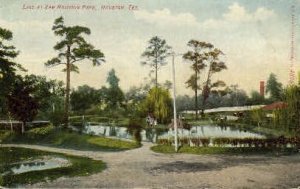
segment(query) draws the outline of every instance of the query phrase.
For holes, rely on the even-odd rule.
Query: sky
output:
[[[106,84],[106,78],[109,71],[114,68],[119,79],[121,88],[126,91],[133,86],[137,86],[148,81],[150,68],[141,65],[141,55],[145,49],[150,38],[154,36],[158,36],[166,40],[176,53],[181,54],[188,51],[187,42],[192,39],[209,42],[224,52],[224,56],[220,58],[226,63],[228,70],[213,76],[214,80],[222,79],[229,85],[237,85],[249,93],[254,90],[259,90],[259,81],[266,81],[271,71],[277,75],[279,81],[286,85],[289,79],[291,31],[291,4],[295,5],[295,15],[300,15],[300,0],[184,0],[142,0],[138,1],[98,0],[81,1],[29,0],[20,1],[14,0],[0,0],[0,27],[7,28],[13,32],[14,37],[11,43],[21,52],[16,60],[28,69],[28,74],[44,75],[49,78],[54,79],[65,80],[65,73],[61,72],[64,67],[45,68],[44,63],[58,54],[52,47],[61,39],[54,35],[51,29],[54,21],[58,17],[63,16],[67,25],[79,25],[91,28],[91,34],[85,38],[105,55],[106,62],[100,66],[94,67],[87,61],[78,62],[80,74],[72,73],[71,78],[71,86],[75,87],[86,84],[98,88]],[[185,82],[193,72],[190,67],[191,63],[183,60],[181,56],[177,56],[175,60],[176,72],[176,86],[178,94],[193,94],[192,90],[186,88]],[[171,58],[167,58],[168,64],[159,70],[158,81],[163,83],[167,80],[172,80]],[[297,58],[299,51],[298,45],[300,41],[299,30],[299,20],[296,16],[295,33],[295,71],[300,68]],[[124,6],[124,9],[105,10],[101,8],[113,6]]]

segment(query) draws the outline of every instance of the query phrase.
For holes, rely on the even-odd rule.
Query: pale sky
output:
[[[223,51],[226,55],[222,58],[228,66],[228,70],[215,76],[215,79],[223,79],[228,85],[237,84],[248,92],[252,90],[259,90],[259,80],[266,80],[271,72],[276,74],[280,82],[288,84],[291,22],[290,9],[293,2],[296,7],[295,15],[300,15],[300,0],[243,0],[239,1],[223,0],[166,0],[122,1],[118,0],[92,1],[79,1],[71,0],[65,1],[43,0],[11,1],[0,0],[0,26],[11,30],[15,36],[11,43],[21,52],[16,60],[28,69],[28,73],[43,75],[53,79],[65,80],[65,75],[61,71],[64,67],[46,68],[43,63],[56,55],[53,47],[59,39],[51,30],[54,19],[60,16],[64,17],[66,25],[80,25],[89,27],[92,33],[86,39],[105,54],[106,63],[98,67],[94,67],[88,62],[80,62],[78,65],[80,69],[80,74],[72,73],[71,77],[72,87],[86,84],[98,88],[105,84],[106,78],[110,69],[114,68],[120,80],[121,88],[126,91],[131,86],[137,86],[144,82],[144,78],[148,76],[149,68],[141,65],[141,55],[147,45],[147,41],[153,36],[157,35],[165,39],[170,46],[178,53],[183,53],[187,51],[187,42],[191,39],[209,42]],[[186,89],[185,82],[192,73],[190,63],[183,61],[181,57],[176,57],[176,86],[179,94],[194,94],[190,89]],[[158,80],[162,83],[166,80],[172,80],[171,71],[171,59],[167,59],[169,63],[160,70]],[[102,5],[123,5],[125,10],[101,10]],[[296,21],[296,46],[295,55],[299,54],[299,17]],[[57,9],[57,5],[72,6],[80,6],[80,10],[68,9]],[[95,6],[94,10],[81,9],[83,5]],[[127,10],[130,4],[137,6],[138,10]],[[55,9],[44,9],[46,5],[54,5]],[[300,68],[296,59],[296,71]],[[40,5],[43,9],[36,9]],[[28,9],[32,5],[35,9]]]

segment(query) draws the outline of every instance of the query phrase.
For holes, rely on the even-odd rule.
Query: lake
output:
[[[264,136],[262,135],[243,130],[239,130],[233,129],[229,127],[223,127],[215,125],[204,125],[202,126],[193,126],[190,130],[184,129],[178,129],[178,133],[179,137],[190,137],[213,138],[219,137],[238,138],[244,138],[248,137],[253,138],[264,138]],[[103,125],[86,125],[83,131],[83,133],[109,137],[114,137],[124,139],[133,139],[132,135],[128,132],[126,127],[107,126]],[[156,142],[160,138],[166,138],[174,136],[174,132],[172,129],[152,128],[147,128],[140,131],[142,141],[151,142]]]

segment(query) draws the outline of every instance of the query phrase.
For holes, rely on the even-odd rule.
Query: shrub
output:
[[[158,144],[163,145],[172,145],[172,140],[166,139],[158,139],[157,142]]]
[[[49,126],[39,128],[35,128],[30,130],[26,132],[27,137],[30,139],[37,139],[42,138],[46,136],[52,132],[54,128],[53,125],[47,125]]]
[[[199,138],[203,147],[207,147],[208,146],[210,142],[209,138]]]
[[[179,141],[181,145],[189,145],[189,138],[187,137],[182,137],[184,138],[179,138]]]

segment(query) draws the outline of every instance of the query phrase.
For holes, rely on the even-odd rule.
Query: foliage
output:
[[[206,52],[208,68],[207,71],[207,77],[202,89],[202,98],[203,96],[202,103],[202,114],[203,116],[204,112],[206,101],[211,93],[216,93],[223,94],[223,90],[221,88],[226,86],[225,82],[221,80],[218,80],[214,82],[212,82],[212,75],[222,71],[223,70],[227,69],[227,67],[224,62],[220,61],[219,58],[223,53],[222,51],[216,48],[213,49],[213,50],[207,53]]]
[[[178,95],[176,98],[176,105],[177,111],[181,112],[182,111],[186,110],[190,110],[194,109],[194,100],[193,98],[188,96],[189,95]]]
[[[202,90],[202,114],[204,114],[204,110],[206,102],[209,97],[211,93],[215,93],[223,94],[223,90],[220,89],[225,86],[225,82],[220,80],[212,82],[212,78],[213,74],[220,72],[225,69],[228,69],[224,62],[220,61],[220,56],[223,54],[222,51],[214,47],[212,44],[195,40],[190,40],[187,45],[192,49],[183,55],[184,59],[192,63],[191,69],[195,72],[191,76],[186,83],[188,88],[190,88],[194,91],[195,95],[195,111],[196,119],[198,119],[198,90]],[[205,69],[207,71],[206,76],[206,80],[203,76],[203,85],[199,85],[200,75],[202,71],[203,73]]]
[[[250,99],[248,100],[250,100],[249,104],[256,105],[260,104],[264,104],[265,103],[265,99],[264,96],[260,95],[261,94],[257,91],[252,91],[250,95]]]
[[[31,129],[27,132],[26,131],[26,136],[27,134],[28,138],[33,139],[37,139],[35,140],[41,139],[45,137],[52,132],[53,132],[54,128],[53,125],[47,125],[49,126],[37,128]]]
[[[40,129],[38,133],[31,131],[26,131],[24,135],[21,136],[17,134],[13,133],[8,134],[6,133],[0,133],[2,139],[2,143],[14,143],[33,144],[37,144],[49,146],[69,148],[70,149],[90,150],[101,151],[118,151],[131,149],[136,148],[140,146],[134,142],[127,141],[123,141],[118,139],[114,139],[97,136],[93,136],[85,134],[80,134],[75,132],[63,130],[56,128],[54,129],[48,128],[44,129]],[[41,132],[48,132],[44,137],[41,137]]]
[[[15,81],[19,79],[19,75],[18,77],[16,71],[25,71],[25,69],[19,64],[14,62],[15,57],[16,58],[19,53],[14,46],[7,44],[7,43],[13,39],[13,33],[10,31],[1,27],[0,28],[0,90],[0,102],[1,106],[0,113],[5,114],[7,113],[6,100],[6,95],[10,93],[12,91]]]
[[[8,187],[19,187],[20,184],[32,184],[38,182],[44,182],[48,180],[54,180],[62,176],[66,177],[83,176],[87,176],[92,174],[101,172],[107,166],[102,161],[98,160],[93,160],[86,157],[82,157],[67,155],[62,154],[37,150],[22,148],[14,148],[2,147],[0,150],[0,154],[5,154],[5,156],[0,155],[0,170],[4,170],[9,169],[10,166],[15,164],[21,162],[35,158],[39,158],[45,156],[51,156],[64,158],[70,161],[71,165],[66,167],[61,167],[52,169],[33,171],[17,174],[8,174],[2,175],[2,181],[1,185]]]
[[[264,121],[266,116],[265,111],[264,113],[262,109],[254,109],[254,111],[253,109],[251,113],[251,117],[253,121],[253,122],[257,124],[257,126],[261,126],[262,122]]]
[[[142,120],[139,118],[131,118],[129,121],[127,128],[127,131],[134,137],[135,141],[139,144],[141,144],[142,136],[141,137],[142,124],[141,126]]]
[[[294,148],[283,148],[285,149],[277,148],[261,148],[243,147],[239,148],[231,147],[225,147],[227,148],[221,147],[196,147],[182,146],[184,147],[180,147],[177,153],[194,154],[200,155],[209,154],[211,155],[216,154],[237,155],[243,154],[248,155],[256,155],[260,154],[265,155],[277,155],[275,156],[282,155],[289,155],[297,153]],[[157,145],[150,148],[155,152],[160,153],[165,153],[169,154],[172,153],[176,153],[174,148],[173,146],[163,145]]]
[[[159,88],[153,87],[149,92],[146,98],[141,106],[142,107],[142,111],[146,116],[148,112],[149,113],[152,113],[158,121],[160,123],[165,123],[169,122],[172,114],[172,99],[171,99],[169,91],[163,88],[157,87]]]
[[[60,51],[58,55],[45,63],[46,66],[51,67],[59,65],[66,65],[65,70],[67,75],[66,80],[66,88],[64,113],[64,117],[65,127],[69,126],[68,125],[69,111],[70,85],[70,71],[78,71],[78,67],[74,64],[84,59],[91,60],[94,66],[99,65],[104,61],[104,55],[101,51],[96,49],[90,44],[86,41],[82,35],[90,35],[91,32],[89,28],[80,26],[65,26],[63,17],[58,17],[54,22],[52,29],[55,35],[59,36],[62,39],[54,46],[54,50]]]
[[[188,88],[190,88],[194,91],[195,95],[194,97],[195,99],[195,109],[194,107],[196,119],[198,119],[198,90],[202,88],[201,87],[198,82],[200,79],[200,73],[206,66],[204,62],[207,58],[205,55],[206,52],[213,48],[213,45],[209,43],[197,41],[198,40],[190,40],[187,45],[192,49],[185,53],[183,56],[184,59],[192,63],[191,67],[194,72],[191,76],[187,81],[186,83]]]
[[[31,86],[27,83],[22,81],[17,81],[19,82],[16,82],[13,90],[11,94],[8,95],[8,108],[14,118],[20,121],[25,125],[26,122],[29,122],[33,120],[37,114],[38,113],[39,103],[36,98],[32,96],[33,90]],[[23,128],[22,131],[23,133]]]
[[[180,144],[183,146],[207,147],[210,145],[212,147],[240,147],[238,148],[245,147],[266,148],[285,148],[289,147],[294,148],[300,148],[300,138],[298,137],[294,137],[286,138],[282,136],[275,138],[234,138],[222,137],[212,138],[190,137],[183,137],[179,138]],[[172,145],[172,141],[175,141],[172,139],[158,139],[158,140],[157,144],[162,145]]]
[[[281,83],[277,81],[277,78],[275,74],[273,73],[272,72],[269,76],[268,80],[267,81],[266,89],[266,93],[269,93],[270,95],[270,99],[271,97],[272,101],[278,101],[282,100],[282,96],[283,90],[282,85]]]
[[[84,111],[90,108],[94,105],[95,105],[99,104],[102,100],[103,96],[100,90],[96,90],[96,89],[87,85],[83,85],[78,87],[77,90],[73,90],[70,95],[71,103],[72,110],[77,112],[84,113],[86,112]]]
[[[110,110],[116,109],[121,107],[123,105],[123,101],[125,100],[124,94],[120,87],[119,86],[119,78],[117,77],[114,69],[113,69],[108,73],[107,82],[109,85],[109,87],[107,88],[103,88],[105,95],[105,101],[108,107],[106,107]]]
[[[50,78],[50,80],[43,76],[41,76],[30,74],[32,75],[26,75],[24,78],[25,82],[29,83],[32,89],[33,87],[33,91],[32,95],[39,101],[39,109],[37,117],[37,119],[48,120],[49,120],[55,125],[59,125],[62,123],[63,107],[64,85],[62,81],[52,80]]]
[[[243,89],[239,89],[238,86],[239,85],[231,85],[225,89],[225,94],[221,100],[220,105],[221,103],[221,106],[231,107],[232,106],[242,106],[246,105],[249,100],[249,98],[247,94]],[[208,100],[209,102],[209,99]]]
[[[300,86],[296,85],[292,86],[290,86],[285,89],[284,94],[284,102],[286,102],[288,107],[274,111],[275,116],[274,117],[274,125],[277,125],[284,129],[289,130],[294,132],[298,135],[300,135]]]
[[[146,59],[142,63],[142,65],[148,65],[151,69],[151,70],[150,74],[154,72],[155,72],[155,87],[158,87],[158,71],[162,65],[163,66],[167,64],[166,59],[170,54],[171,48],[168,44],[167,46],[166,40],[162,39],[157,36],[154,36],[149,40],[148,45],[145,51],[143,52],[142,57]]]
[[[127,93],[125,93],[126,112],[127,112],[129,117],[130,116],[140,117],[140,108],[141,104],[145,99],[150,88],[150,86],[148,85],[142,85],[138,87],[131,87]]]

